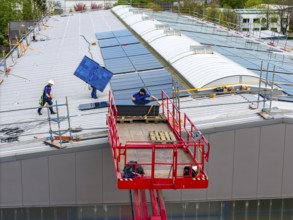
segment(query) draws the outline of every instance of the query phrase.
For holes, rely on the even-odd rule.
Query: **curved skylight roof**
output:
[[[164,24],[159,22],[135,9],[130,8],[127,6],[118,6],[111,9],[141,37],[171,65],[175,68],[186,81],[195,88],[201,88],[207,86],[215,86],[225,84],[243,84],[258,85],[258,75],[250,71],[229,59],[215,52],[209,47],[201,44]]]

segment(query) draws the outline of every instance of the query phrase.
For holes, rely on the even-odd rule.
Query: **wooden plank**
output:
[[[159,141],[161,141],[160,136],[158,131],[155,131],[156,140]]]
[[[63,144],[64,145],[60,145],[60,141],[55,141],[51,142],[50,140],[48,141],[44,141],[44,143],[51,146],[56,148],[61,149],[67,147]]]
[[[160,138],[163,143],[166,142],[166,138],[164,133],[165,132],[161,131],[158,133],[160,134]]]
[[[163,132],[165,133],[166,140],[169,142],[170,141],[172,141],[168,132],[167,131]]]
[[[176,140],[177,142],[176,138],[172,132],[169,132],[170,139],[175,142]]]
[[[151,140],[153,141],[157,141],[156,140],[155,132],[154,131],[150,131],[149,135]]]

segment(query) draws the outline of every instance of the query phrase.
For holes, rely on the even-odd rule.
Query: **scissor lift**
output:
[[[135,220],[148,219],[167,219],[166,211],[161,189],[197,189],[208,188],[208,176],[205,170],[205,161],[208,161],[209,155],[210,145],[206,139],[188,117],[187,115],[180,112],[169,97],[162,90],[162,100],[160,108],[160,114],[161,122],[153,121],[154,122],[147,121],[148,123],[137,121],[130,123],[118,123],[121,116],[117,110],[113,95],[109,92],[109,109],[107,119],[109,136],[117,179],[119,189],[124,189],[133,190],[134,198]],[[177,138],[171,143],[163,140],[159,142],[150,140],[149,134],[153,131],[170,132]],[[133,165],[135,172],[140,165],[144,171],[144,175],[135,175],[131,178],[126,178],[123,170],[126,165]],[[151,216],[149,216],[145,190],[149,190],[152,212]],[[187,174],[182,171],[187,167],[190,168]],[[194,174],[193,170],[197,171]],[[149,116],[142,116],[146,118]]]

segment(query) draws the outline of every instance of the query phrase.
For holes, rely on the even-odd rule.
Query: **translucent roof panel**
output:
[[[148,19],[144,18],[151,18],[152,14],[147,17],[146,14],[132,14],[134,15],[129,15],[125,18],[121,17],[135,32],[142,34],[142,38],[149,43],[154,50],[155,50],[167,61],[193,86],[199,88],[217,82],[215,81],[224,82],[226,78],[229,82],[235,79],[238,84],[241,80],[241,76],[244,76],[253,78],[257,78],[256,74],[242,67],[231,60],[226,58],[215,52],[210,47],[203,45],[178,31],[168,29],[166,30],[158,28],[154,31],[155,24]],[[186,30],[193,30],[193,25],[188,18],[181,18],[186,24]],[[258,68],[255,64],[246,60],[242,60],[250,68]],[[209,44],[213,42],[209,35],[201,37],[206,39]],[[148,66],[144,59],[143,65]],[[223,35],[220,31],[218,35]],[[151,30],[148,32],[145,30]],[[232,77],[233,79],[228,79]]]
[[[132,28],[134,28],[137,34],[141,35],[142,37],[145,34],[150,32],[154,30],[158,30],[156,26],[157,25],[162,24],[162,23],[155,20],[146,20],[144,21],[143,22],[143,26],[141,23],[137,23],[133,25],[132,24]]]
[[[191,55],[177,61],[173,63],[173,65],[187,81],[191,84],[196,88],[200,88],[208,85],[213,82],[218,80],[223,79],[234,76],[249,76],[257,78],[257,75],[249,71],[237,64],[232,62],[229,60],[220,56],[216,56],[212,54],[200,54],[196,55]]]

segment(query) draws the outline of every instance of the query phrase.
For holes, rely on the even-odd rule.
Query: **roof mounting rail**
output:
[[[192,51],[196,54],[213,54],[213,51],[211,47],[210,46],[200,45],[192,45],[194,46],[190,46],[190,51]]]
[[[164,34],[166,34],[168,36],[181,36],[181,32],[176,30],[164,30]]]
[[[155,26],[157,30],[170,30],[170,26],[167,24],[156,24]]]

